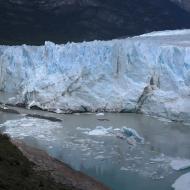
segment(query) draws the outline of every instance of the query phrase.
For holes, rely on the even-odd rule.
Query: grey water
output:
[[[179,158],[185,158],[190,159],[190,126],[186,126],[180,123],[170,122],[142,115],[122,113],[108,113],[103,116],[98,116],[95,114],[77,114],[65,115],[49,114],[62,119],[62,122],[51,122],[45,123],[41,120],[29,118],[23,115],[18,115],[0,112],[0,124],[10,120],[27,118],[21,121],[14,127],[1,127],[1,131],[7,133],[14,138],[19,138],[29,145],[46,151],[50,155],[68,164],[75,169],[83,172],[95,178],[114,190],[171,190],[171,186],[178,177],[188,171],[181,171],[177,172],[172,169],[169,164],[172,159]],[[128,144],[126,140],[118,138],[113,135],[96,135],[98,136],[89,135],[88,131],[94,130],[97,126],[101,126],[105,128],[112,128],[118,130],[125,126],[135,129],[145,140],[145,144],[138,144],[135,146]],[[32,131],[27,127],[32,120]]]

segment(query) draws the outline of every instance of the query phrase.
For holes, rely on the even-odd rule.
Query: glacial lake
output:
[[[190,159],[190,126],[146,116],[142,115],[122,113],[110,113],[97,115],[95,114],[72,114],[68,115],[60,114],[46,113],[39,111],[28,111],[21,108],[22,115],[0,112],[0,123],[6,122],[0,129],[1,131],[9,134],[13,138],[20,139],[29,145],[46,151],[48,154],[68,164],[75,169],[83,172],[95,178],[114,190],[172,190],[171,186],[179,176],[190,170],[180,171],[173,170],[170,166],[170,162],[176,158],[185,158]],[[131,144],[124,138],[122,138],[116,134],[121,131],[124,126],[134,129],[144,140],[144,143]],[[25,112],[27,112],[59,118],[63,122],[54,122],[30,117],[26,117]]]

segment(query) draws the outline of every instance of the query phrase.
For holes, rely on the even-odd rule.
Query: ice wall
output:
[[[98,41],[78,43],[70,43],[63,45],[57,45],[47,41],[44,46],[0,46],[0,90],[5,92],[18,94],[16,98],[11,98],[9,104],[23,103],[29,107],[36,105],[44,109],[55,111],[62,110],[63,112],[84,111],[140,112],[155,116],[159,116],[179,121],[190,122],[190,30],[183,30],[181,31],[169,31],[153,33],[131,38],[109,41]]]

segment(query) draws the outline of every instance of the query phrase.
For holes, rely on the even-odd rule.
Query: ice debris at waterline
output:
[[[59,122],[53,122],[42,119],[30,118],[21,118],[23,119],[12,120],[4,122],[6,123],[0,124],[0,128],[4,127],[7,129],[3,133],[9,134],[12,138],[15,138],[22,139],[29,136],[34,136],[35,138],[39,138],[42,140],[49,140],[54,141],[55,139],[55,135],[52,133],[57,129],[59,129],[63,127],[63,125]]]
[[[0,91],[16,93],[17,95],[16,99],[12,98],[8,102],[14,104],[21,103],[27,106],[35,106],[52,111],[67,112],[87,112],[102,111],[125,112],[140,112],[151,115],[178,121],[190,122],[190,30],[180,30],[174,31],[156,32],[142,36],[118,40],[106,41],[98,41],[78,43],[68,43],[64,45],[57,45],[47,41],[44,46],[30,46],[26,45],[18,46],[0,46]]]
[[[172,186],[175,190],[189,190],[190,188],[190,173],[186,173],[188,174],[185,174],[178,178]]]

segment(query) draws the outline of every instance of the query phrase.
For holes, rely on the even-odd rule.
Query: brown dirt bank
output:
[[[0,190],[110,190],[106,187],[92,178],[87,176],[80,172],[75,171],[67,165],[49,156],[44,152],[30,147],[26,145],[19,141],[10,141],[8,137],[0,134]]]

